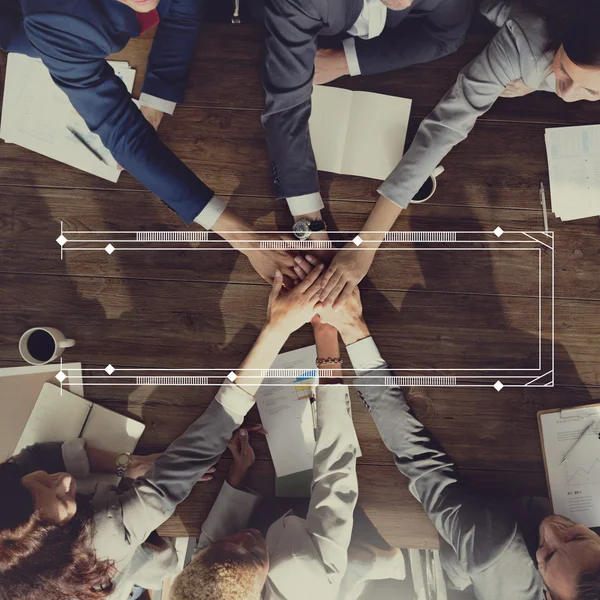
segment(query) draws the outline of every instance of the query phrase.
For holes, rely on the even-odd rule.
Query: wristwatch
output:
[[[314,232],[326,231],[327,228],[325,222],[320,220],[315,220],[311,221],[307,219],[301,219],[294,224],[293,231],[297,239],[302,240],[308,240]]]
[[[119,477],[124,477],[128,467],[131,462],[131,455],[128,453],[121,453],[116,460],[116,472]]]

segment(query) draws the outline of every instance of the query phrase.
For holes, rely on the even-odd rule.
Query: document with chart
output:
[[[600,404],[576,408],[541,412],[538,416],[539,425],[549,490],[554,512],[589,527],[600,527]]]

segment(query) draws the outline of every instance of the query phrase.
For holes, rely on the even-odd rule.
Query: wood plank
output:
[[[420,505],[409,492],[406,481],[394,466],[358,466],[359,496],[359,505],[376,528],[391,546],[403,548],[440,548],[437,533]],[[222,459],[214,482],[197,484],[188,499],[181,504],[174,515],[158,531],[164,535],[197,535],[217,495],[229,464],[228,460]],[[477,471],[461,472],[461,476],[475,491],[507,494],[507,489],[517,481],[524,495],[544,494],[544,481],[538,477],[509,472],[495,473],[491,479],[488,473]],[[271,463],[257,460],[251,472],[251,485],[267,498],[274,494],[274,471]],[[292,505],[282,501],[281,508]]]
[[[262,29],[251,22],[238,25],[211,23],[203,26],[191,71],[189,85],[185,99],[185,105],[198,107],[245,108],[260,110],[264,109],[264,91],[261,84],[261,59],[264,44]],[[460,70],[482,51],[494,34],[494,29],[477,26],[457,52],[432,62],[382,74],[365,77],[343,77],[331,85],[348,89],[367,91],[411,98],[413,102],[412,115],[423,119],[454,83]],[[481,120],[530,122],[556,124],[594,123],[596,119],[594,107],[587,103],[568,104],[550,93],[538,93],[517,99],[500,99]],[[129,61],[138,71],[135,93],[139,94],[151,43],[150,39],[133,40],[117,57]],[[323,44],[330,45],[324,37]]]
[[[408,401],[416,415],[442,445],[461,470],[514,471],[543,474],[544,470],[537,426],[536,414],[540,410],[586,404],[593,400],[593,394],[584,387],[562,387],[535,389],[505,389],[500,393],[490,390],[458,388],[413,388],[408,391]],[[171,441],[180,435],[194,419],[200,416],[214,397],[217,388],[161,387],[101,387],[87,386],[86,396],[108,408],[143,420],[147,427],[140,448],[149,453],[163,451]],[[354,423],[363,454],[358,463],[364,465],[393,465],[393,457],[384,445],[371,416],[360,401],[355,390],[351,388]],[[265,440],[259,436],[253,436],[252,441],[258,460],[268,460],[270,456]],[[392,348],[383,348],[382,353],[392,366],[396,366]],[[248,422],[260,422],[258,412],[254,410],[248,415]]]
[[[239,286],[213,283],[152,281],[85,277],[71,278],[6,274],[2,278],[6,314],[15,319],[6,325],[0,351],[1,358],[17,359],[16,350],[9,340],[17,335],[23,321],[54,317],[81,339],[79,350],[93,362],[157,367],[156,360],[166,361],[165,366],[193,367],[199,352],[208,354],[206,367],[230,369],[241,359],[240,347],[248,350],[264,321],[268,285]],[[489,296],[431,293],[421,289],[405,292],[367,290],[362,294],[366,317],[383,347],[392,347],[401,339],[411,340],[411,347],[399,348],[396,354],[396,364],[409,368],[436,368],[442,370],[461,368],[513,368],[537,365],[538,341],[538,298],[506,296],[495,301]],[[575,314],[578,306],[588,307],[587,303],[573,302],[568,305]],[[595,331],[590,325],[586,332],[592,347]],[[297,337],[311,341],[308,329]],[[436,348],[436,357],[431,358],[432,343]],[[44,285],[43,298],[37,291]],[[242,304],[245,308],[242,315],[238,309]]]
[[[358,467],[360,505],[368,517],[390,545],[401,547],[413,547],[436,548],[438,543],[435,530],[419,504],[410,494],[402,477],[394,467]],[[228,467],[228,462],[222,459],[214,482],[198,484],[186,501],[181,504],[174,515],[158,531],[163,535],[195,535],[199,533],[202,524],[215,500]],[[252,468],[250,485],[268,498],[274,494],[274,472],[272,463],[258,460]],[[293,505],[285,502],[281,502],[282,507]]]
[[[267,287],[201,283],[157,282],[88,277],[69,278],[65,277],[11,274],[2,276],[5,326],[0,337],[0,359],[18,362],[17,339],[29,326],[51,324],[78,340],[76,349],[67,353],[64,358],[78,358],[89,364],[157,368],[218,368],[228,370],[237,367],[254,342],[264,318]],[[537,327],[526,298],[507,298],[500,311],[488,297],[426,293],[366,291],[364,295],[365,314],[383,354],[394,368],[470,365],[498,367],[498,363],[513,365],[515,356],[527,361],[537,352]],[[424,421],[461,466],[534,470],[541,468],[535,421],[536,410],[590,401],[583,387],[575,394],[553,389],[493,392],[489,390],[434,390],[433,404],[425,401],[417,408]],[[149,424],[150,445],[168,443],[210,402],[215,389],[158,389],[98,388],[97,398],[111,399],[109,405],[122,411],[134,407]],[[597,360],[600,329],[588,302],[557,301],[556,381],[565,385],[600,385]],[[373,426],[359,404],[355,417],[361,428],[360,438],[366,444],[365,461],[389,462]],[[313,343],[309,328],[305,328],[292,337],[286,348],[290,349]],[[167,416],[176,396],[184,405]],[[512,316],[508,323],[502,313]],[[243,315],[238,309],[243,301]]]
[[[444,164],[447,172],[440,178],[436,201],[460,205],[510,207],[538,209],[537,189],[540,180],[546,180],[547,168],[544,141],[544,126],[536,124],[504,124],[487,122],[479,124],[468,138],[446,157]],[[258,113],[251,111],[189,108],[181,107],[174,117],[165,120],[160,130],[162,139],[183,161],[220,195],[255,196],[272,197],[273,192],[264,137]],[[84,188],[110,190],[142,190],[141,185],[125,172],[117,185],[104,181],[13,145],[0,143],[0,186],[12,185],[41,187]],[[319,174],[323,197],[332,199],[377,200],[378,181],[362,178],[323,173]],[[418,122],[413,119],[413,132]]]
[[[246,259],[234,252],[172,251],[117,252],[110,257],[103,252],[68,251],[61,263],[56,239],[60,233],[60,221],[64,221],[65,230],[89,231],[174,230],[183,229],[179,219],[148,193],[72,191],[10,187],[0,191],[0,251],[4,259],[0,271],[158,279],[257,283],[261,281]],[[379,252],[363,288],[395,289],[422,286],[431,291],[495,294],[537,295],[537,258],[514,253],[461,252],[457,261],[455,252],[405,252]],[[551,229],[556,229],[556,297],[597,298],[596,282],[600,276],[600,240],[597,218],[563,224],[550,216]],[[492,231],[498,224],[506,231],[539,231],[542,227],[541,209],[519,210],[462,207],[428,203],[410,208],[397,222],[396,229],[414,231]],[[262,231],[270,231],[290,227],[287,206],[274,200],[250,198],[233,198],[232,208]],[[327,218],[331,228],[343,231],[359,231],[373,205],[369,203],[329,201]],[[125,237],[114,234],[110,239]],[[105,244],[90,244],[102,248]]]

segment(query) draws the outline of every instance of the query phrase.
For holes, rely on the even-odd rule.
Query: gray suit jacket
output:
[[[536,543],[536,539],[526,539],[521,521],[531,521],[532,510],[518,510],[509,499],[492,498],[479,494],[462,483],[450,458],[411,412],[400,387],[385,386],[385,378],[394,374],[382,360],[381,367],[370,371],[358,371],[359,378],[356,382],[360,396],[373,418],[385,445],[393,454],[397,468],[409,480],[409,490],[422,505],[443,540],[441,553],[442,563],[450,580],[460,589],[473,585],[478,600],[543,600],[543,582],[531,555]]]
[[[544,53],[548,38],[543,19],[518,10],[510,10],[504,3],[492,0],[484,0],[481,10],[486,17],[501,28],[483,52],[461,71],[454,86],[448,91],[437,106],[423,121],[409,149],[399,163],[379,189],[379,193],[405,209],[435,168],[455,145],[466,138],[479,117],[491,108],[510,81],[521,80],[531,89],[543,91],[554,91],[554,80],[550,70],[553,54]]]
[[[266,31],[266,55],[263,79],[266,95],[266,107],[262,119],[266,134],[277,198],[286,198],[319,192],[317,171],[308,128],[311,106],[312,85],[318,35],[335,35],[345,32],[354,25],[363,7],[363,0],[267,0],[264,13]],[[415,0],[409,9],[388,14],[388,27],[380,37],[369,40],[357,40],[356,47],[362,73],[369,74],[433,60],[457,49],[464,37],[470,20],[474,0]]]
[[[242,423],[246,414],[254,404],[254,399],[236,385],[224,385],[206,411],[162,454],[146,477],[136,479],[131,490],[122,492],[112,487],[99,487],[91,501],[95,511],[94,522],[95,528],[93,542],[97,557],[114,561],[118,571],[114,581],[116,588],[110,600],[125,600],[134,584],[151,589],[160,588],[163,579],[177,566],[177,556],[173,547],[165,541],[161,549],[146,542],[149,535],[171,516],[178,504],[185,499],[206,471],[218,461],[233,433]],[[24,473],[40,469],[50,472],[68,471],[75,476],[83,476],[90,471],[82,439],[62,444],[41,444],[27,448],[14,458]]]

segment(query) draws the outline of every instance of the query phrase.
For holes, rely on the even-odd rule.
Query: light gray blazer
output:
[[[122,492],[113,487],[105,486],[99,487],[92,499],[95,528],[93,542],[97,557],[114,561],[119,574],[113,579],[116,588],[109,600],[123,600],[127,598],[134,583],[149,589],[160,589],[163,578],[176,568],[177,560],[175,549],[165,539],[161,549],[146,542],[151,533],[171,516],[178,504],[185,499],[206,471],[218,461],[233,433],[242,423],[246,414],[254,404],[254,398],[235,385],[224,385],[206,411],[162,454],[146,477],[136,479],[131,490]],[[75,440],[61,444],[41,444],[27,448],[14,459],[24,473],[41,469],[50,472],[68,471],[75,476],[85,476],[89,469],[83,440]]]
[[[501,2],[484,0],[481,11],[490,21],[501,28],[482,53],[461,71],[456,82],[430,114],[422,122],[412,144],[400,162],[377,191],[404,209],[429,176],[453,147],[466,138],[480,116],[490,109],[510,81],[521,80],[531,89],[542,91],[554,91],[554,78],[550,68],[554,55],[544,52],[548,37],[545,25],[541,18],[515,9],[511,10]]]
[[[263,592],[264,600],[336,600],[348,563],[348,551],[353,525],[353,515],[358,495],[356,468],[358,443],[349,408],[350,399],[347,385],[317,386],[317,431],[310,502],[306,520],[289,511],[270,526],[266,537],[270,563],[269,575]],[[254,494],[235,489],[225,483],[203,526],[197,549],[202,549],[218,539],[245,529],[258,499]]]

